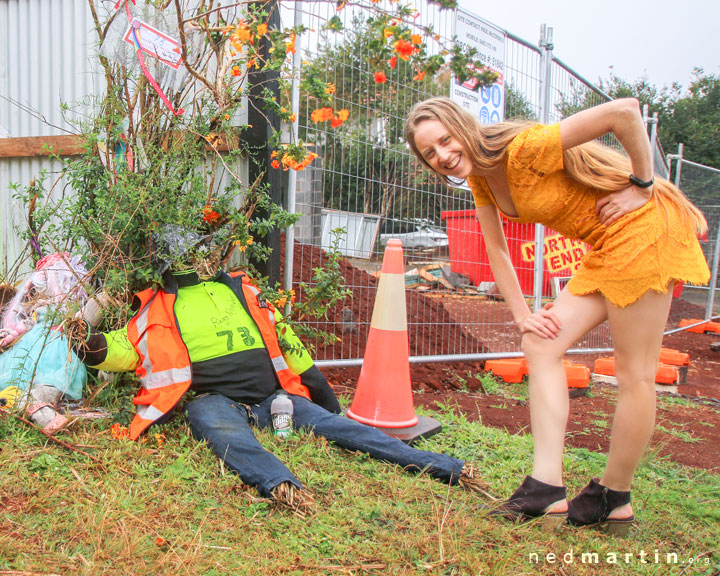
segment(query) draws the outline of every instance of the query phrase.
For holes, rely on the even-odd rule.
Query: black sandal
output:
[[[593,528],[617,536],[626,536],[635,519],[634,515],[624,518],[609,518],[609,514],[617,508],[631,502],[630,491],[615,491],[600,484],[598,479],[594,478],[574,499],[569,502],[568,521],[571,525]]]
[[[555,531],[565,522],[568,516],[567,512],[547,512],[547,508],[554,503],[566,499],[566,490],[564,486],[557,486],[548,484],[527,476],[517,490],[504,502],[490,512],[491,514],[523,522],[537,518],[542,518],[542,529],[546,531]]]

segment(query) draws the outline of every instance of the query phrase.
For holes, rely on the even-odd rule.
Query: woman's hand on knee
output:
[[[560,320],[551,309],[554,304],[548,303],[541,309],[524,317],[518,324],[521,333],[532,333],[544,338],[548,338],[552,339],[556,338],[562,326]]]

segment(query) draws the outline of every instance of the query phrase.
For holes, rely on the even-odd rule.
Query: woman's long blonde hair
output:
[[[502,161],[508,145],[520,132],[537,123],[531,122],[507,122],[490,125],[481,125],[477,119],[449,98],[437,97],[416,104],[411,110],[405,124],[405,138],[414,154],[428,169],[433,170],[417,148],[414,137],[417,126],[425,120],[439,120],[454,138],[462,144],[474,166],[483,169],[492,168]],[[629,187],[628,177],[632,170],[630,160],[621,153],[598,142],[594,141],[565,150],[563,156],[565,173],[578,182],[594,188],[611,192]],[[698,235],[704,235],[707,229],[707,223],[701,211],[693,205],[679,189],[666,179],[656,177],[652,195],[666,211],[671,204],[678,207],[688,225],[692,226]]]

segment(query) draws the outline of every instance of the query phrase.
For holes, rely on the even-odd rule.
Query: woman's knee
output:
[[[547,338],[543,338],[533,333],[527,332],[523,334],[521,342],[521,349],[529,363],[552,361],[553,362],[561,360],[566,351],[564,347],[558,345],[554,340]]]
[[[631,388],[652,390],[654,395],[655,380],[657,369],[657,365],[647,366],[628,366],[616,365],[616,375],[619,388],[621,392]]]

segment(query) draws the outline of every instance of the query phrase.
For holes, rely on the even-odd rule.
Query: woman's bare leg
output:
[[[608,303],[608,315],[614,342],[616,376],[618,380],[618,394],[607,465],[601,484],[613,490],[624,491],[629,490],[637,466],[645,451],[654,430],[655,420],[656,394],[654,385],[661,345],[672,298],[672,289],[666,294],[648,292],[635,303],[625,308],[618,308]],[[615,510],[609,517],[627,517],[633,513],[629,504]]]
[[[530,414],[534,446],[533,467],[532,477],[543,482],[554,485],[562,485],[562,462],[565,430],[569,405],[566,377],[562,361],[564,353],[580,338],[591,329],[604,321],[607,316],[606,300],[599,294],[577,296],[564,289],[556,300],[552,310],[560,320],[562,327],[555,339],[547,339],[528,332],[523,336],[522,347],[528,363],[529,371]]]

